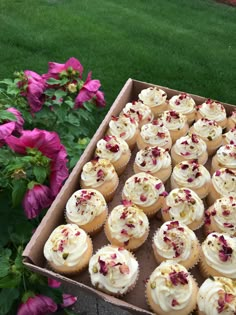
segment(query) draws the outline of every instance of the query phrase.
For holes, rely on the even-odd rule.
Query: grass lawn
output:
[[[14,71],[19,70],[30,69],[40,73],[46,72],[48,61],[63,62],[72,56],[78,58],[85,67],[86,72],[93,69],[93,77],[101,80],[109,107],[124,83],[129,77],[170,87],[232,103],[236,103],[236,44],[235,40],[236,28],[236,8],[217,3],[212,0],[152,0],[148,1],[138,0],[134,1],[90,0],[0,0],[0,59],[1,63],[0,72],[0,80],[6,77],[11,77]]]

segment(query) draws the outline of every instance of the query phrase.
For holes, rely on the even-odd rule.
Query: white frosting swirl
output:
[[[95,155],[101,158],[109,160],[112,162],[119,160],[122,155],[130,151],[129,147],[126,141],[119,137],[106,135],[103,139],[98,140],[97,147],[95,151]]]
[[[119,241],[124,243],[128,241],[132,238],[141,238],[149,229],[149,222],[147,217],[143,211],[134,205],[127,206],[121,205],[117,205],[111,212],[108,219],[108,224],[111,236]]]
[[[156,87],[151,87],[140,91],[142,92],[138,95],[139,99],[140,100],[146,105],[150,107],[161,105],[166,101],[167,97],[167,95],[165,91]]]
[[[229,169],[225,168],[221,168],[223,169],[218,170],[213,174],[212,179],[212,183],[215,189],[221,196],[225,196],[236,195],[236,170]]]
[[[227,133],[226,132],[223,136],[227,144],[232,144],[236,145],[236,128],[234,128],[230,129]]]
[[[205,240],[202,244],[202,250],[207,264],[212,268],[219,272],[225,276],[230,277],[228,278],[236,279],[236,238],[233,238],[227,234],[214,232],[214,233],[209,234]]]
[[[189,229],[186,225],[183,224],[178,221],[168,221],[163,224],[157,231],[154,236],[153,243],[156,250],[158,254],[166,259],[172,259],[177,262],[183,261],[191,257],[192,253],[193,244],[198,242],[196,236],[193,231]]]
[[[168,212],[170,217],[174,220],[181,222],[182,224],[189,225],[195,221],[199,221],[203,218],[204,214],[204,206],[203,202],[195,192],[190,189],[186,188],[176,188],[171,191],[165,199],[167,208],[161,210],[164,212]]]
[[[162,147],[170,143],[171,143],[171,139],[169,131],[165,126],[157,124],[151,123],[150,123],[142,126],[140,134],[143,140],[151,146],[158,146]]]
[[[144,172],[150,172],[154,173],[160,170],[161,169],[169,168],[171,165],[171,160],[170,155],[168,151],[160,147],[148,147],[144,149],[139,151],[138,151],[135,158],[135,162],[140,169]]]
[[[150,277],[149,284],[151,287],[151,295],[153,300],[155,304],[160,305],[160,308],[165,312],[178,311],[186,307],[190,302],[192,298],[193,288],[193,283],[190,275],[184,266],[180,265],[173,261],[169,260],[161,263],[153,272]]]
[[[165,190],[165,189],[164,185],[161,180],[147,173],[142,172],[132,176],[126,180],[123,190],[123,198],[129,200],[138,206],[144,207],[148,207],[152,205],[159,199],[161,193],[162,194]]]
[[[187,114],[192,113],[195,109],[195,102],[191,96],[185,93],[182,93],[178,95],[174,95],[169,101],[169,104],[170,108],[178,112],[183,114]]]
[[[187,118],[186,116],[173,110],[169,110],[163,112],[159,119],[163,122],[164,126],[169,130],[179,130],[183,128],[184,128],[185,124],[186,124]]]
[[[199,289],[197,300],[199,311],[200,311],[207,315],[220,315],[218,314],[227,315],[234,315],[236,312],[236,286],[234,280],[223,277],[213,277],[205,280]]]
[[[90,186],[94,188],[97,187],[101,186],[104,182],[108,181],[112,181],[117,175],[115,171],[114,167],[109,160],[103,159],[96,159],[86,163],[83,167],[82,173],[81,174],[81,178],[87,186]]]
[[[188,187],[193,189],[195,188],[199,188],[210,182],[210,175],[208,171],[204,166],[199,164],[195,162],[187,161],[183,161],[174,167],[171,177],[180,187]]]
[[[215,139],[219,137],[222,133],[222,127],[217,124],[216,121],[210,120],[206,118],[202,118],[195,122],[193,126],[194,130],[194,133],[203,138],[210,141]]]
[[[44,255],[47,260],[57,266],[66,266],[70,267],[74,266],[78,264],[82,258],[88,247],[88,242],[87,244],[88,237],[85,231],[81,229],[75,224],[68,224],[64,225],[59,225],[51,234],[44,247]]]
[[[236,145],[232,145],[228,144],[229,145],[222,146],[218,149],[216,154],[218,162],[223,166],[227,168],[232,168],[236,169]]]
[[[138,270],[139,268],[137,260],[134,257],[128,250],[121,248],[115,247],[108,245],[98,250],[96,254],[91,257],[89,264],[89,271],[91,279],[92,284],[102,290],[106,289],[105,290],[115,294],[122,294],[126,292],[136,281],[138,276]]]
[[[235,125],[236,128],[236,110],[234,111],[232,111],[231,116],[230,114],[229,118]]]
[[[218,227],[223,233],[227,233],[232,236],[236,234],[236,198],[232,196],[227,196],[229,197],[223,197],[219,199],[216,200],[213,206],[209,208],[206,212],[206,217],[210,220],[214,220],[214,221]]]
[[[195,134],[189,134],[187,135],[182,137],[177,140],[173,147],[173,149],[176,153],[177,154],[188,159],[198,159],[201,155],[207,151],[207,147],[205,142]]]
[[[111,121],[109,123],[109,128],[108,133],[112,135],[118,136],[125,140],[133,139],[131,138],[134,136],[138,129],[138,123],[134,119],[127,115],[121,115],[123,116],[116,117],[112,117]]]
[[[128,115],[129,115],[138,122],[142,122],[142,120],[147,120],[151,122],[152,121],[154,117],[152,112],[150,108],[146,105],[139,101],[136,101],[131,103],[132,102],[127,103],[122,112]]]
[[[214,120],[218,122],[223,121],[226,117],[226,112],[224,107],[221,103],[208,99],[207,101],[200,105],[198,107],[199,112],[202,116],[211,120]]]
[[[107,205],[103,195],[99,192],[93,189],[83,189],[77,191],[71,196],[67,202],[66,207],[66,215],[68,219],[72,222],[78,224],[76,225],[82,226],[92,221],[95,217],[99,215],[103,212],[107,210]]]

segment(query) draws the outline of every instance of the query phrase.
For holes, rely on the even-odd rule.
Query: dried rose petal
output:
[[[126,207],[132,206],[132,202],[129,200],[124,200],[126,199],[122,200],[122,204]]]
[[[100,268],[99,272],[105,276],[107,275],[108,271],[108,267],[105,261],[101,260],[99,255],[98,260],[98,261]]]
[[[220,176],[221,173],[220,170],[218,170],[215,172],[215,176]]]
[[[160,196],[166,197],[167,195],[168,197],[168,193],[169,192],[165,191],[161,193],[160,192]]]
[[[140,200],[143,202],[144,202],[148,199],[147,198],[145,195],[141,194],[140,196]]]
[[[130,223],[127,223],[126,226],[130,228],[135,228],[135,225]]]
[[[189,165],[187,164],[181,164],[181,169],[184,170],[188,169],[189,167]]]
[[[161,182],[157,184],[156,183],[155,187],[158,191],[162,186],[162,182]]]
[[[118,258],[117,257],[116,253],[112,254],[111,253],[111,258],[114,259]]]
[[[169,276],[171,281],[174,286],[181,285],[189,284],[188,283],[188,273],[186,273],[183,271],[178,272],[174,271],[169,274]]]
[[[128,266],[124,263],[121,265],[120,265],[119,269],[121,274],[129,274],[130,271]]]
[[[179,222],[177,221],[173,221],[168,224],[167,225],[168,230],[169,230],[179,227]]]

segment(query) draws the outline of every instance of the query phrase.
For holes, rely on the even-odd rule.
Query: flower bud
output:
[[[74,93],[77,91],[77,85],[73,83],[70,83],[68,86],[68,88],[69,92]]]

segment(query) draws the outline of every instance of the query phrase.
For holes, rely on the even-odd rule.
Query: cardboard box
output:
[[[72,193],[80,188],[79,183],[80,175],[83,165],[93,157],[97,141],[103,137],[106,131],[112,115],[117,116],[128,101],[137,100],[139,92],[145,88],[156,85],[129,79],[128,79],[105,118],[92,139],[55,200],[23,252],[24,260],[24,264],[31,270],[46,276],[57,279],[62,282],[70,284],[97,296],[113,304],[126,309],[137,314],[153,314],[147,305],[145,299],[145,284],[146,280],[157,265],[154,259],[151,245],[154,231],[162,224],[160,213],[157,218],[151,219],[149,238],[142,247],[138,249],[135,253],[140,265],[140,274],[138,282],[134,290],[121,299],[115,298],[94,289],[91,284],[88,271],[85,271],[73,279],[56,273],[47,268],[46,262],[43,255],[43,248],[46,241],[53,230],[59,225],[65,223],[64,216],[65,205]],[[129,177],[134,174],[132,168],[136,150],[134,150],[130,163],[126,170],[120,177],[120,183],[115,198],[108,204],[110,212],[121,200],[121,191],[125,181]],[[101,232],[93,237],[94,251],[108,243],[104,233]],[[166,91],[168,99],[181,92],[165,87],[157,86]],[[199,274],[198,268],[196,267],[191,271],[200,284],[203,280]],[[203,103],[206,98],[195,95],[191,95],[197,104]],[[226,108],[228,115],[235,108],[233,105],[222,103]],[[201,242],[205,238],[201,229],[196,233]],[[166,187],[168,191],[168,183]]]

